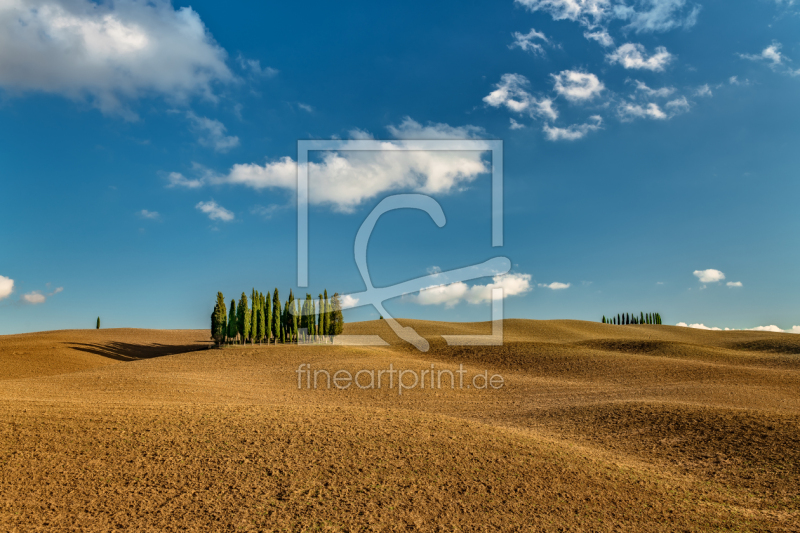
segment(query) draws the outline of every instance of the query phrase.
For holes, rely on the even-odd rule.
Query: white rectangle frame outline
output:
[[[503,247],[503,140],[379,140],[298,140],[297,169],[297,246],[298,288],[308,288],[308,231],[308,197],[309,193],[308,172],[308,151],[382,151],[387,150],[386,142],[393,145],[389,150],[408,151],[490,151],[492,155],[492,247]]]

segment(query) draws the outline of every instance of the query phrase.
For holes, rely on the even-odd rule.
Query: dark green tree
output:
[[[101,323],[100,318],[100,317],[97,318],[96,329],[98,329],[99,331]]]
[[[263,294],[260,294],[259,321],[259,332],[260,330],[259,342],[263,342],[264,338],[266,338],[267,325],[266,306],[266,300]]]
[[[281,306],[279,296],[279,292],[276,287],[274,290],[273,300],[272,304],[273,304],[272,316],[273,324],[273,333],[275,337],[275,341],[277,345],[277,343],[280,338],[282,341],[281,314]]]
[[[243,292],[240,298],[239,305],[237,311],[237,325],[241,343],[244,344],[249,336],[251,327],[250,324],[250,311],[248,307],[248,299],[245,293]]]
[[[227,316],[226,307],[223,294],[218,292],[216,305],[215,306],[215,311],[212,320],[212,337],[218,344],[224,341],[227,333]]]
[[[237,315],[235,299],[232,299],[231,301],[228,320],[228,337],[230,341],[236,338],[238,334]]]
[[[604,314],[602,318],[602,323],[605,324],[606,322],[606,318]]]
[[[265,337],[268,345],[272,334],[272,316],[271,299],[270,294],[268,291],[265,295],[264,303],[265,315]]]
[[[338,293],[335,292],[331,300],[331,335],[341,335],[343,331],[344,323],[341,300]]]

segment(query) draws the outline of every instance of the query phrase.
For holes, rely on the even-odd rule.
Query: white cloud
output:
[[[622,120],[631,120],[635,118],[647,118],[659,120],[663,120],[669,118],[667,114],[655,103],[650,103],[643,106],[638,104],[630,103],[623,103],[618,108],[618,112]]]
[[[101,3],[88,0],[5,0],[0,5],[0,86],[11,92],[35,91],[62,95],[77,100],[87,98],[104,113],[120,115],[131,120],[138,118],[123,102],[149,95],[159,95],[176,102],[185,102],[190,96],[198,94],[214,100],[214,82],[231,82],[234,78],[225,63],[226,53],[212,38],[197,13],[189,7],[174,9],[168,0],[139,1],[129,0]]]
[[[626,43],[617,48],[614,52],[606,55],[606,59],[612,63],[618,63],[627,69],[641,69],[653,71],[663,71],[666,66],[672,61],[673,57],[664,46],[657,47],[654,54],[648,57],[644,46],[637,43]]]
[[[168,180],[167,188],[172,188],[179,187],[192,189],[193,188],[199,188],[203,186],[203,182],[198,179],[189,179],[184,176],[180,173],[176,172],[170,172],[167,178]]]
[[[516,2],[526,7],[531,11],[544,11],[550,14],[554,20],[565,20],[577,21],[590,26],[601,21],[609,15],[611,5],[610,0],[516,0]]]
[[[679,97],[666,103],[665,107],[671,111],[672,116],[688,111],[691,107],[688,101],[685,96]]]
[[[403,141],[382,141],[382,150],[368,151],[347,149],[346,143],[340,151],[327,151],[322,153],[320,162],[308,162],[311,204],[328,205],[341,212],[351,212],[360,204],[386,192],[405,189],[430,194],[445,194],[458,191],[488,171],[487,164],[473,143],[476,136],[484,133],[482,129],[474,126],[453,127],[446,124],[429,124],[424,126],[407,117],[398,127],[388,127],[391,134],[403,139],[469,139],[463,150],[445,151],[419,151],[403,150]],[[297,174],[296,163],[289,156],[260,165],[252,163],[234,165],[226,175],[208,174],[201,179],[202,183],[243,185],[256,189],[276,188],[296,192]],[[369,137],[365,131],[360,134]],[[487,143],[483,149],[490,149]]]
[[[154,211],[150,211],[146,209],[143,209],[137,214],[141,217],[145,219],[154,220],[158,220],[160,219],[160,215],[159,213]]]
[[[636,91],[641,93],[650,97],[658,97],[665,98],[671,96],[675,91],[675,87],[664,87],[657,89],[653,89],[647,86],[645,83],[638,80],[632,80],[636,85]]]
[[[461,282],[445,285],[434,286],[424,289],[415,295],[408,295],[408,299],[420,305],[438,305],[443,304],[447,307],[452,307],[463,301],[473,304],[485,303],[492,301],[492,288],[504,288],[504,298],[529,292],[532,288],[530,282],[531,276],[527,274],[509,274],[494,275],[491,283],[484,285],[477,285],[469,286],[465,283]]]
[[[533,40],[539,40],[546,44],[550,42],[544,34],[532,28],[527,34],[516,32],[513,33],[514,41],[509,47],[510,48],[518,47],[524,51],[529,52],[535,55],[539,54],[544,55],[544,47],[539,43]]]
[[[512,130],[516,130],[525,128],[526,126],[523,124],[517,122],[514,118],[510,118],[510,124],[509,128]]]
[[[701,283],[710,283],[719,282],[725,279],[724,273],[718,270],[714,269],[708,269],[706,270],[697,270],[693,272],[693,275],[697,277]]]
[[[534,118],[541,117],[556,121],[558,114],[554,108],[552,99],[544,97],[538,99],[526,91],[530,84],[529,80],[522,75],[509,73],[501,76],[500,82],[495,85],[495,90],[483,98],[484,102],[493,107],[499,107],[504,106],[515,113],[526,114]]]
[[[198,140],[201,145],[211,148],[220,153],[225,153],[239,145],[239,138],[236,136],[226,136],[227,129],[221,121],[198,116],[189,110],[187,117],[192,123],[194,131],[199,135]]]
[[[729,287],[742,287],[743,285],[743,283],[739,281],[735,282],[728,282],[725,284]]]
[[[360,299],[355,298],[350,295],[346,295],[341,298],[341,303],[342,309],[347,309],[356,307]]]
[[[584,37],[590,40],[594,40],[604,47],[610,47],[614,45],[614,40],[605,29],[593,32],[584,32]]]
[[[43,303],[46,301],[46,297],[38,291],[33,291],[33,292],[22,295],[22,299],[26,302],[34,305]]]
[[[487,135],[483,128],[469,125],[460,127],[454,127],[447,124],[439,123],[429,123],[425,126],[406,116],[399,126],[388,126],[388,130],[396,139],[413,140],[444,140],[449,139],[453,140],[470,139],[475,139]]]
[[[737,330],[728,328],[724,328],[724,331],[751,331],[767,332],[800,334],[800,326],[794,326],[789,330],[784,330],[775,325],[769,325],[767,326],[760,326],[752,328],[748,328],[743,330]],[[708,327],[703,324],[690,324],[688,325],[684,322],[678,322],[676,326],[693,328],[697,329],[717,331],[723,331],[721,328],[715,327]]]
[[[211,220],[218,220],[226,222],[231,221],[235,218],[233,213],[218,204],[214,200],[207,202],[199,202],[195,208],[208,215]]]
[[[741,58],[757,61],[767,61],[772,69],[776,68],[783,65],[785,61],[790,61],[789,59],[782,55],[781,51],[782,45],[774,40],[771,45],[762,50],[761,54],[739,54]]]
[[[58,287],[52,292],[48,294],[48,296],[52,296],[60,293],[64,291],[63,287]]]
[[[262,67],[259,60],[249,59],[246,58],[240,53],[237,58],[241,68],[246,71],[256,76],[273,77],[277,75],[279,71],[270,67]]]
[[[713,93],[710,86],[708,84],[704,84],[704,85],[698,87],[695,91],[695,95],[699,97],[709,97],[713,96]]]
[[[781,333],[785,331],[775,325],[770,325],[768,326],[759,326],[754,328],[750,328],[746,330],[749,331],[755,331],[772,332]]]
[[[552,282],[554,283],[546,284],[538,284],[539,287],[547,288],[553,290],[563,290],[569,288],[571,285],[571,283]]]
[[[631,21],[625,28],[632,29],[637,33],[650,32],[662,32],[681,27],[689,28],[695,25],[700,11],[700,6],[691,4],[684,0],[639,0],[635,3],[641,8],[637,11],[633,6],[629,6],[624,3],[617,4],[614,8],[614,13],[618,18]]]
[[[594,74],[577,71],[566,70],[556,74],[550,74],[554,80],[554,90],[571,102],[578,102],[590,100],[603,91],[605,87]]]
[[[250,209],[250,214],[257,215],[265,219],[271,219],[275,214],[281,210],[286,208],[286,205],[270,204],[272,205],[266,206],[257,205]]]
[[[309,113],[313,113],[314,112],[314,108],[310,105],[298,102],[297,105],[299,108]]]
[[[591,122],[582,124],[568,126],[567,128],[552,127],[546,123],[543,128],[547,139],[551,141],[566,140],[571,141],[580,139],[584,137],[590,132],[598,130],[602,128],[602,118],[597,115],[590,117]]]
[[[10,278],[0,275],[0,300],[4,299],[8,297],[13,293],[14,289],[14,280]]]
[[[722,329],[717,327],[708,327],[701,323],[692,324],[688,324],[688,325],[684,322],[680,322],[675,325],[677,326],[697,329],[715,331],[722,331]]]

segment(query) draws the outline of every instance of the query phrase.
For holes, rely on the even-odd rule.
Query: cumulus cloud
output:
[[[551,74],[554,80],[554,90],[571,102],[580,102],[590,100],[602,92],[605,88],[602,82],[594,74],[578,71],[566,70],[556,74]]]
[[[239,138],[236,136],[230,136],[226,135],[227,128],[218,120],[201,117],[190,111],[187,114],[187,118],[191,121],[194,131],[199,135],[198,142],[203,146],[211,148],[217,152],[224,153],[239,145]]]
[[[8,297],[13,293],[14,289],[14,280],[8,277],[0,275],[0,301]]]
[[[773,41],[771,45],[762,50],[761,54],[739,54],[741,58],[757,61],[766,61],[771,68],[776,68],[781,66],[789,59],[782,55],[781,50],[782,46],[780,42]]]
[[[704,85],[698,87],[695,91],[695,95],[699,97],[709,97],[713,96],[713,93],[710,86],[708,84],[704,84]]]
[[[259,60],[245,58],[240,52],[237,59],[241,68],[250,74],[255,76],[272,77],[276,76],[279,72],[279,71],[271,67],[262,67]]]
[[[617,110],[619,115],[622,120],[631,120],[635,118],[646,118],[658,120],[663,120],[668,118],[668,115],[656,104],[651,102],[645,105],[627,102],[620,105]]]
[[[401,140],[381,142],[382,150],[350,150],[346,141],[340,151],[326,151],[321,153],[321,160],[308,162],[310,203],[329,206],[341,212],[351,212],[362,203],[390,191],[409,190],[430,194],[445,194],[458,191],[489,170],[480,147],[489,150],[489,144],[476,146],[471,142],[484,133],[482,129],[474,126],[453,127],[446,124],[430,123],[424,126],[407,117],[400,125],[389,127],[389,131]],[[264,163],[234,164],[227,174],[206,173],[197,180],[204,184],[242,185],[255,189],[283,189],[295,193],[297,182],[297,164],[289,156]],[[462,150],[444,151],[403,150],[404,141],[411,139],[432,139],[471,140]],[[175,183],[184,183],[179,177]],[[358,133],[369,138],[366,132]]]
[[[194,188],[199,188],[203,186],[203,181],[199,179],[192,179],[186,178],[183,174],[176,172],[170,172],[167,177],[168,182],[167,187],[170,188],[176,188],[176,187],[193,189]]]
[[[610,0],[516,0],[516,2],[524,6],[531,11],[543,11],[548,13],[552,16],[554,20],[566,20],[577,21],[589,25],[593,25],[599,23],[609,15],[611,6]]]
[[[617,48],[614,52],[606,55],[606,59],[613,64],[617,63],[628,69],[641,69],[653,71],[663,71],[668,64],[672,61],[673,57],[664,46],[660,46],[655,49],[655,53],[648,57],[644,46],[637,43],[626,43]]]
[[[514,118],[510,118],[510,124],[509,128],[512,130],[516,130],[525,128],[526,126],[523,124],[517,122]]]
[[[729,287],[742,287],[743,285],[743,283],[739,281],[735,282],[728,282],[725,284]]]
[[[652,32],[661,32],[682,27],[689,28],[696,24],[700,9],[698,5],[682,0],[623,0],[619,1],[605,0],[515,0],[531,11],[543,11],[550,14],[554,20],[569,20],[577,22],[592,29],[613,19],[619,19],[629,21],[625,28],[639,33]]]
[[[214,100],[214,82],[229,82],[235,79],[226,65],[226,52],[216,44],[196,12],[189,7],[174,9],[168,0],[120,0],[101,4],[90,0],[10,0],[0,3],[0,85],[8,91],[21,93],[32,91],[63,95],[73,99],[88,99],[104,113],[121,115],[130,120],[137,118],[124,102],[148,95],[158,95],[179,103],[197,94]]]
[[[341,298],[341,303],[342,309],[347,309],[356,307],[359,301],[359,298],[356,298],[350,295],[346,295]]]
[[[142,218],[150,220],[158,220],[160,219],[160,215],[158,212],[154,211],[150,211],[146,209],[144,209],[137,213]]]
[[[27,303],[35,305],[43,303],[46,301],[46,297],[38,291],[33,291],[33,292],[22,295],[22,300]]]
[[[604,47],[610,47],[614,45],[614,41],[613,39],[606,30],[598,30],[600,31],[588,32],[584,32],[584,37],[587,39],[596,41]]]
[[[444,305],[448,307],[452,307],[463,301],[472,304],[486,303],[492,301],[492,290],[499,287],[504,289],[504,298],[526,293],[533,289],[530,282],[531,276],[527,274],[515,274],[509,273],[494,276],[491,283],[484,285],[477,284],[469,287],[464,281],[451,284],[434,286],[424,289],[415,295],[410,295],[406,298],[420,305]]]
[[[565,140],[572,141],[580,139],[584,137],[590,132],[598,130],[602,128],[602,118],[597,115],[590,117],[590,122],[576,125],[572,125],[565,128],[556,127],[545,124],[543,128],[547,139],[551,141]]]
[[[725,279],[724,273],[718,270],[714,269],[707,269],[705,270],[697,270],[693,272],[693,275],[698,278],[700,282],[705,283],[710,283],[719,282]]]
[[[724,331],[751,331],[767,332],[800,334],[800,326],[794,326],[789,330],[784,330],[775,325],[770,325],[766,326],[759,326],[752,328],[747,328],[743,330],[738,330],[725,327]],[[721,328],[715,327],[708,327],[701,323],[699,324],[687,324],[684,322],[679,322],[675,326],[714,331],[723,331]]]
[[[558,112],[554,109],[552,99],[544,97],[538,99],[528,92],[530,82],[525,76],[509,73],[501,76],[500,82],[495,85],[495,90],[483,98],[484,102],[493,107],[505,107],[514,112],[521,114],[526,114],[534,118],[544,118],[552,120],[557,120]]]
[[[650,97],[654,97],[665,98],[671,96],[675,91],[675,87],[664,87],[657,89],[653,89],[647,86],[644,82],[637,80],[633,80],[633,83],[635,83],[637,92]]]
[[[214,220],[219,220],[225,222],[231,221],[235,218],[232,212],[219,205],[214,200],[206,202],[199,202],[195,207],[202,212],[208,215],[209,219]]]
[[[553,290],[563,290],[569,288],[571,285],[571,283],[553,282],[549,284],[538,284],[539,287],[547,288]]]
[[[688,325],[684,322],[679,322],[675,326],[686,327],[696,329],[709,330],[718,331],[722,331],[722,329],[717,327],[708,327],[701,323],[689,324]]]
[[[685,0],[639,0],[634,3],[636,7],[618,3],[614,8],[614,13],[618,18],[631,21],[625,28],[633,30],[637,33],[654,32],[662,32],[682,27],[689,28],[695,25],[701,8],[699,5],[689,3]]]
[[[541,32],[539,32],[532,28],[528,33],[524,34],[520,32],[513,32],[514,42],[508,48],[512,48],[518,47],[524,51],[532,53],[534,55],[544,55],[544,49],[543,45],[536,41],[540,41],[545,44],[547,44],[551,41]]]

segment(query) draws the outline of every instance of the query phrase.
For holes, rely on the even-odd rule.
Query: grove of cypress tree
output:
[[[235,339],[238,333],[237,318],[236,304],[235,299],[231,299],[228,322],[228,339]]]
[[[239,305],[237,312],[237,324],[240,337],[240,341],[243,345],[250,334],[250,312],[248,308],[248,300],[246,294],[243,292],[240,298]]]

